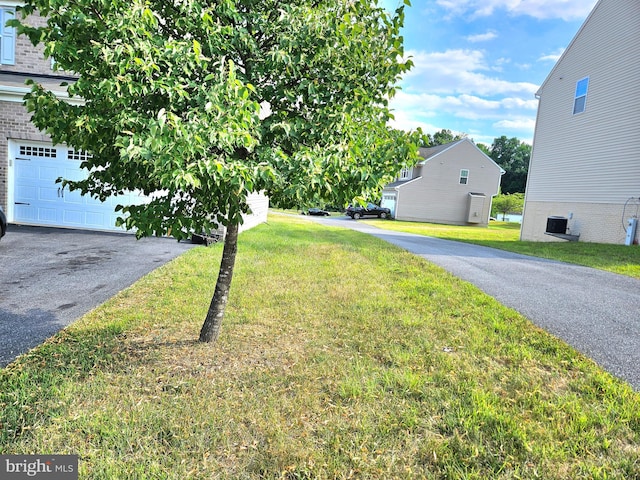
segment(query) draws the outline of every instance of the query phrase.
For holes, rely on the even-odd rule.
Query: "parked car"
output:
[[[330,216],[330,214],[328,211],[320,209],[321,208],[309,208],[307,212],[309,214],[307,215],[320,216]]]
[[[379,218],[385,218],[390,217],[392,211],[388,208],[382,207],[372,203],[368,203],[366,207],[349,205],[346,210],[345,214],[356,220],[364,216],[376,216]]]
[[[2,207],[0,207],[0,238],[1,238],[5,235],[7,227],[7,219],[5,214],[2,209]]]

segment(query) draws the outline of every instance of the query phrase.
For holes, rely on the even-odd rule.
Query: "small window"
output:
[[[585,112],[586,102],[589,82],[589,77],[587,77],[577,82],[574,102],[573,115]]]
[[[34,157],[47,158],[56,158],[57,154],[56,149],[52,147],[32,146],[24,145],[20,145],[19,150],[19,155],[22,156]]]
[[[411,179],[411,169],[409,168],[403,168],[400,173],[400,180],[407,180]]]
[[[462,169],[460,172],[460,176],[459,183],[462,185],[466,185],[468,184],[469,174],[469,170],[467,169]]]
[[[68,150],[67,153],[68,160],[85,161],[89,160],[93,156],[91,154],[80,150],[81,151],[72,150]]]

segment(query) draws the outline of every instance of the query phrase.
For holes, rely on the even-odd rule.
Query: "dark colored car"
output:
[[[356,220],[365,216],[376,216],[379,218],[386,218],[391,216],[391,212],[389,208],[381,207],[377,205],[372,203],[368,203],[366,207],[349,205],[347,208],[345,214]]]
[[[310,208],[307,213],[309,214],[307,215],[320,216],[330,216],[330,214],[328,211],[317,208]]]
[[[1,207],[0,208],[0,238],[1,238],[5,235],[7,227],[7,219]]]

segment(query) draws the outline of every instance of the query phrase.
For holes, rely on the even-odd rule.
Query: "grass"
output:
[[[599,269],[633,277],[640,278],[640,249],[636,246],[631,246],[577,242],[541,242],[519,241],[520,224],[504,222],[491,222],[488,228],[473,228],[465,226],[456,226],[415,222],[393,221],[365,220],[365,222],[381,228],[477,244],[523,254],[552,259]]]
[[[220,340],[213,346],[195,342],[211,296],[222,245],[194,248],[135,284],[0,372],[0,454],[80,454],[80,479],[342,479],[353,478],[516,479],[637,478],[640,467],[640,396],[624,383],[469,284],[424,261],[378,239],[352,231],[322,227],[301,218],[271,216],[269,223],[241,234],[236,272]]]

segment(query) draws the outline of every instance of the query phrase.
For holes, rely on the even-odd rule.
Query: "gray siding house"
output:
[[[470,139],[464,139],[444,145],[420,149],[420,156],[424,159],[411,169],[403,170],[397,180],[383,188],[381,205],[390,208],[394,217],[399,220],[427,222],[457,225],[487,226],[489,222],[492,199],[499,191],[501,176],[504,172],[493,160],[482,152]]]
[[[559,236],[588,242],[625,244],[628,219],[638,215],[640,207],[640,96],[636,95],[640,81],[640,0],[600,0],[537,92],[539,105],[525,198],[521,239],[535,241],[564,241],[547,232],[550,219],[556,217],[565,221]]]
[[[112,198],[103,203],[93,198],[64,190],[54,181],[59,177],[79,181],[86,173],[79,167],[87,153],[73,150],[64,145],[53,145],[49,137],[38,130],[30,121],[30,116],[23,105],[23,96],[30,90],[24,83],[30,77],[60,97],[81,105],[81,100],[69,98],[65,87],[60,86],[63,81],[75,81],[67,73],[54,70],[51,61],[44,57],[42,47],[35,48],[26,37],[16,35],[15,29],[5,26],[6,21],[15,16],[15,9],[19,2],[12,0],[0,0],[0,205],[5,211],[10,223],[97,230],[123,230],[115,226],[117,215],[115,208],[118,203],[141,203],[148,200],[133,192],[122,198]],[[269,201],[267,196],[256,192],[249,199],[253,214],[245,215],[242,231],[266,221]],[[28,19],[35,26],[45,21],[35,14]]]

